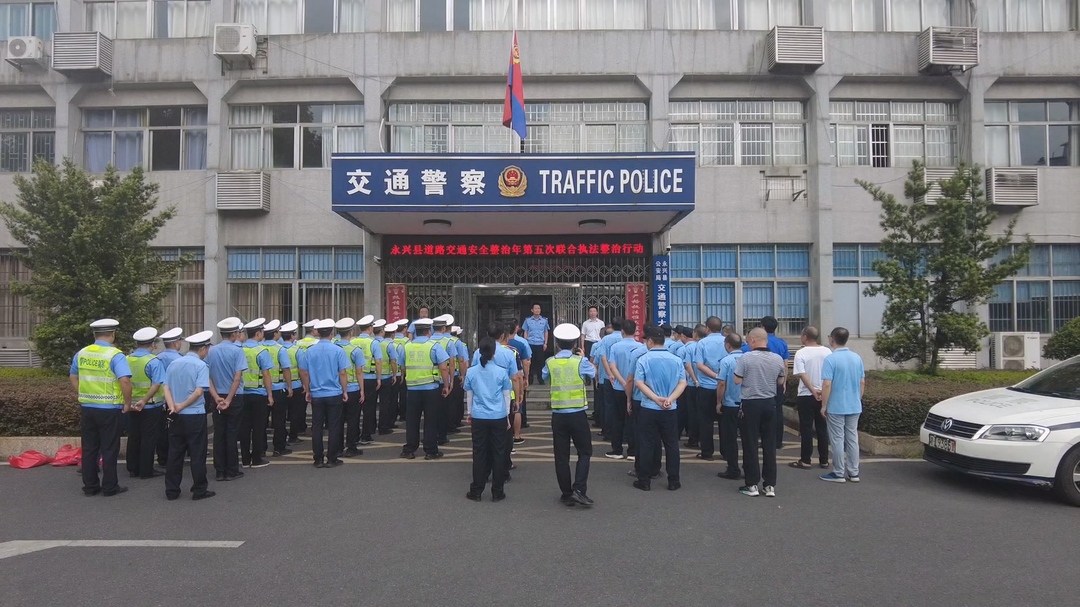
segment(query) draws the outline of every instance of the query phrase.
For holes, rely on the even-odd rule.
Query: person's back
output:
[[[485,365],[478,364],[471,366],[464,382],[464,390],[472,392],[470,407],[470,417],[478,419],[506,419],[508,413],[504,398],[504,391],[509,391],[512,387],[505,368],[496,364],[494,360],[489,360]]]
[[[805,373],[813,389],[820,390],[822,382],[821,378],[822,368],[825,360],[832,352],[828,347],[817,345],[805,346],[796,352],[794,359],[793,374],[797,376]],[[813,396],[811,390],[804,384],[799,382],[798,396]]]
[[[768,338],[768,347],[769,351],[776,354],[786,361],[790,358],[790,352],[786,341],[778,337],[774,333],[769,333]]]
[[[823,380],[827,379],[831,381],[831,392],[828,407],[828,413],[846,415],[861,413],[862,409],[861,398],[861,383],[865,375],[863,362],[859,355],[846,348],[840,348],[828,355],[823,364],[822,375]]]
[[[623,339],[611,345],[607,357],[610,363],[614,365],[623,379],[627,379],[633,373],[637,359],[647,351],[646,347],[631,336],[625,334]],[[613,377],[613,384],[616,390],[623,390],[624,386]]]
[[[737,368],[735,374],[742,378],[742,399],[774,399],[777,393],[777,378],[784,376],[785,364],[779,355],[765,349],[753,349],[739,358],[736,364]]]
[[[223,341],[210,348],[206,358],[211,380],[219,395],[223,397],[228,394],[237,370],[245,370],[247,366],[243,348],[234,342],[230,341]],[[236,391],[237,395],[244,394],[243,382],[240,382]]]

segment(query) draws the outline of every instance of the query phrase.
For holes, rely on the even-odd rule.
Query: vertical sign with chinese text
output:
[[[646,320],[646,283],[626,283],[626,318],[634,321],[637,327],[635,337],[640,341],[644,324]]]
[[[653,283],[654,323],[660,325],[670,322],[670,282],[669,265],[670,261],[668,255],[659,255],[654,256],[652,285]]]
[[[386,284],[386,308],[385,317],[388,322],[395,322],[398,320],[407,318],[407,293],[405,284]],[[403,333],[405,328],[400,329]]]

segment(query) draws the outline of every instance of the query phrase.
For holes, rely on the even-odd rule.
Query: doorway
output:
[[[552,314],[552,296],[548,295],[477,295],[477,330],[480,335],[485,334],[489,323],[496,322],[504,324],[515,322],[520,322],[532,314],[531,310],[533,303],[540,303],[542,314],[551,320]]]

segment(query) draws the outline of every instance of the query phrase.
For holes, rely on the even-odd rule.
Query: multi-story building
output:
[[[384,313],[386,284],[404,283],[408,317],[422,306],[453,312],[474,328],[487,319],[518,314],[519,307],[540,299],[558,320],[578,320],[586,305],[598,305],[606,318],[625,313],[627,283],[650,282],[653,256],[670,252],[670,320],[689,324],[713,314],[741,329],[772,313],[791,342],[806,323],[849,326],[857,349],[868,354],[884,302],[860,294],[876,278],[869,264],[878,256],[879,208],[853,180],[868,179],[899,195],[912,160],[925,161],[930,177],[945,175],[960,161],[987,166],[1001,225],[1013,218],[1037,243],[1031,262],[980,311],[993,330],[1049,333],[1080,313],[1080,43],[1076,0],[66,0],[54,3],[0,0],[0,37],[6,39],[0,71],[0,192],[0,199],[14,199],[13,176],[26,173],[33,158],[72,159],[90,171],[143,166],[177,216],[158,239],[163,255],[195,254],[166,305],[167,320],[193,332],[229,315],[298,319]],[[512,29],[520,39],[528,124],[524,154],[690,152],[696,157],[694,211],[660,216],[630,210],[593,215],[556,211],[537,213],[334,213],[331,153],[406,152],[429,156],[519,152],[519,140],[500,124]],[[8,253],[0,255],[0,342],[9,349],[25,348],[33,317],[7,285],[26,273]],[[631,243],[597,256],[518,256],[514,244]],[[507,255],[445,259],[434,252],[490,242]],[[18,247],[0,226],[0,248]],[[425,255],[397,255],[412,242]]]

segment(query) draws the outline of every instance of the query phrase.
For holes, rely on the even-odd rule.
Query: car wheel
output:
[[[1064,502],[1076,506],[1080,506],[1080,445],[1068,452],[1059,465],[1054,491],[1055,495]]]

